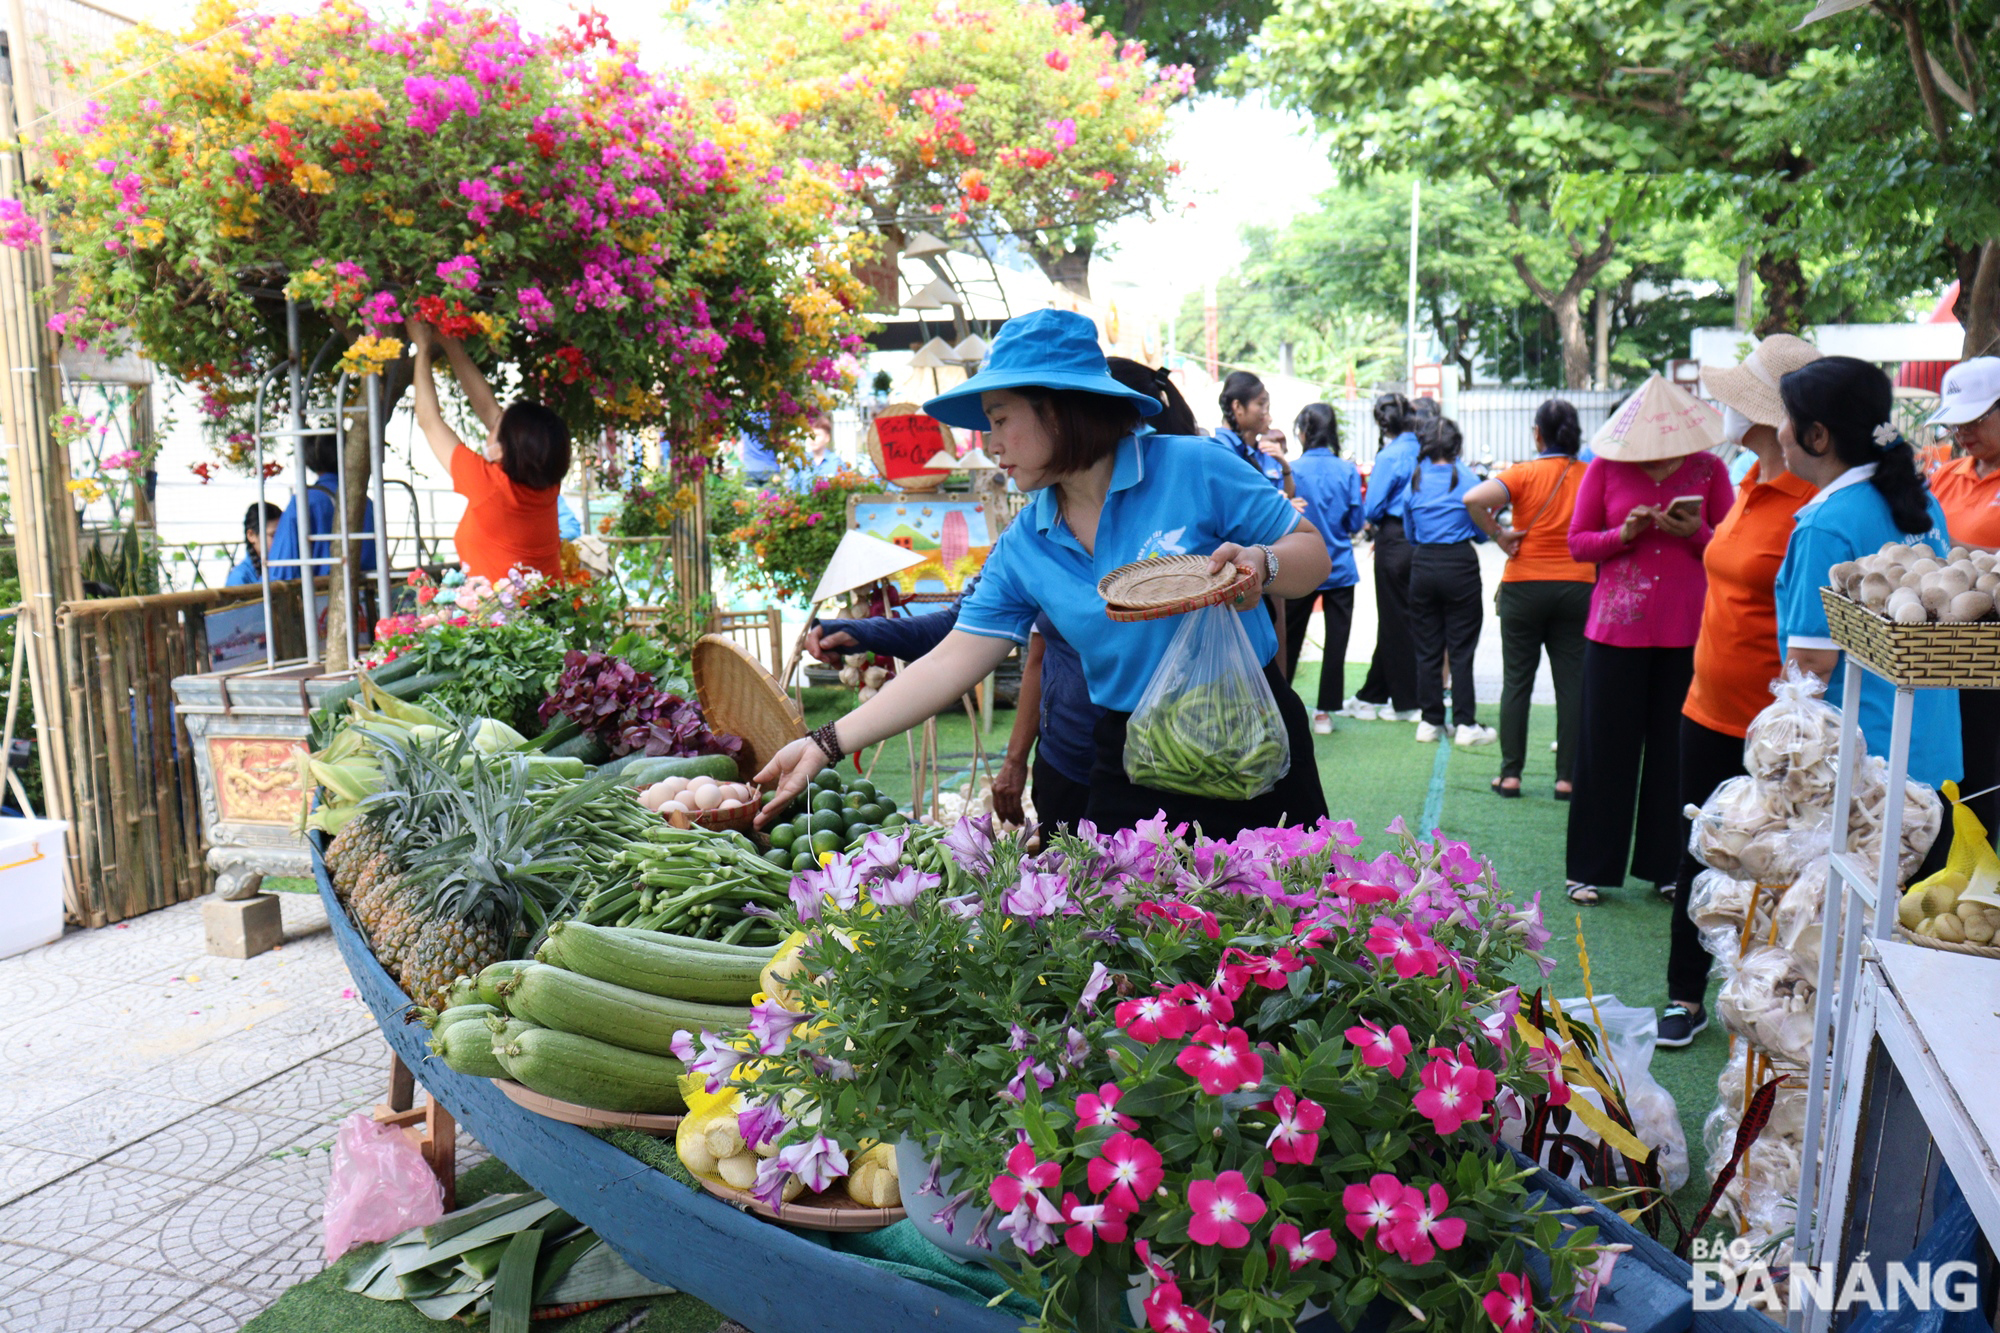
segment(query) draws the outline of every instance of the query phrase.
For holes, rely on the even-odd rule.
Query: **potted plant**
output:
[[[1370,1316],[1457,1330],[1573,1326],[1616,1260],[1592,1228],[1531,1201],[1527,1170],[1494,1147],[1503,1126],[1568,1098],[1560,1039],[1520,1021],[1520,997],[1502,972],[1546,943],[1537,903],[1512,904],[1463,844],[1402,836],[1399,850],[1363,863],[1351,823],[1253,831],[1223,843],[1154,824],[1106,838],[1087,828],[1033,856],[985,821],[966,820],[923,849],[886,835],[794,882],[788,921],[800,941],[743,1038],[705,1032],[689,1068],[742,1091],[744,1139],[777,1147],[759,1173],[758,1192],[776,1201],[794,1176],[822,1189],[872,1142],[920,1144],[928,1164],[901,1180],[906,1201],[931,1200],[952,1236],[996,1259],[1010,1246],[1010,1281],[1056,1328],[1279,1329],[1320,1307],[1348,1326]]]

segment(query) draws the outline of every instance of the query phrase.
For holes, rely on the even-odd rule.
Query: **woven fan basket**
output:
[[[1951,942],[1913,932],[1898,923],[1895,928],[1897,938],[1906,942],[1933,949],[1987,958],[2000,959],[2000,947],[1966,942]]]
[[[2000,688],[2000,620],[1966,623],[1896,624],[1830,588],[1821,588],[1820,593],[1834,641],[1897,685],[1921,688]]]
[[[1228,601],[1258,588],[1262,580],[1254,573],[1239,576],[1230,566],[1211,574],[1208,555],[1177,555],[1133,562],[1115,569],[1100,581],[1097,592],[1105,600],[1107,617],[1115,621],[1131,622],[1173,617]]]
[[[726,636],[708,635],[698,641],[692,653],[692,670],[697,693],[708,726],[715,732],[741,737],[745,743],[738,765],[741,777],[748,782],[785,745],[806,735],[802,712],[767,668]]]

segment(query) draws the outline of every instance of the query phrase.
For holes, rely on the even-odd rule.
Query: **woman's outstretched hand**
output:
[[[756,827],[763,828],[776,821],[792,800],[805,791],[814,775],[828,763],[824,753],[811,738],[801,738],[788,743],[754,776],[753,781],[773,795],[755,819]]]
[[[413,316],[406,319],[405,326],[409,340],[414,346],[414,354],[421,355],[434,353],[436,345],[436,334],[430,325],[422,319]]]

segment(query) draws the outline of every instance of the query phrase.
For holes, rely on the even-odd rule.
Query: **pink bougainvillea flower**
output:
[[[1481,1083],[1477,1071],[1444,1059],[1432,1059],[1420,1073],[1420,1089],[1412,1100],[1417,1111],[1430,1119],[1437,1133],[1447,1136],[1457,1131],[1463,1124],[1480,1119],[1484,1115],[1485,1101],[1477,1094]]]
[[[1129,1133],[1121,1132],[1106,1142],[1099,1156],[1089,1161],[1086,1181],[1093,1192],[1106,1196],[1106,1202],[1127,1212],[1137,1211],[1145,1199],[1158,1189],[1164,1177],[1161,1154],[1150,1143]]]
[[[1377,1229],[1377,1243],[1384,1251],[1393,1251],[1386,1237],[1399,1224],[1405,1199],[1405,1186],[1391,1173],[1378,1173],[1366,1184],[1348,1185],[1343,1192],[1342,1200],[1348,1228],[1357,1239],[1365,1239],[1371,1227]]]
[[[1096,1094],[1086,1093],[1077,1098],[1076,1109],[1079,1128],[1114,1128],[1128,1130],[1136,1128],[1137,1122],[1129,1116],[1116,1112],[1115,1107],[1124,1092],[1114,1083],[1101,1084]]]
[[[1397,1254],[1407,1262],[1419,1265],[1430,1262],[1438,1249],[1451,1250],[1463,1244],[1467,1224],[1461,1219],[1444,1217],[1444,1213],[1449,1204],[1448,1195],[1441,1184],[1432,1183],[1427,1191],[1414,1187],[1406,1188],[1396,1223],[1389,1232],[1390,1242]]]
[[[1114,1010],[1114,1019],[1121,1030],[1135,1041],[1150,1045],[1159,1041],[1180,1038],[1187,1030],[1190,1014],[1168,994],[1121,1001]]]
[[[1222,1028],[1213,1023],[1202,1028],[1176,1058],[1176,1064],[1181,1070],[1197,1080],[1205,1094],[1218,1095],[1260,1082],[1263,1075],[1263,1058],[1250,1049],[1248,1035],[1240,1028]]]
[[[1195,1180],[1190,1183],[1187,1198],[1193,1214],[1188,1227],[1190,1240],[1203,1245],[1219,1245],[1225,1248],[1244,1248],[1250,1241],[1249,1225],[1264,1216],[1267,1206],[1262,1198],[1250,1190],[1241,1171],[1221,1172],[1214,1180]]]
[[[1359,1024],[1346,1030],[1344,1035],[1357,1049],[1365,1066],[1388,1069],[1392,1077],[1402,1078],[1406,1070],[1408,1054],[1413,1047],[1406,1028],[1399,1023],[1385,1032],[1371,1021],[1364,1020]]]
[[[1066,71],[1069,67],[1070,60],[1067,54],[1061,50],[1050,50],[1044,57],[1045,64],[1050,68],[1058,72]]]
[[[1532,1288],[1525,1277],[1509,1272],[1498,1274],[1496,1289],[1485,1294],[1481,1301],[1488,1316],[1501,1333],[1532,1333],[1535,1321],[1532,1303]]]
[[[1064,1243],[1080,1257],[1087,1257],[1091,1252],[1096,1238],[1100,1236],[1109,1243],[1123,1242],[1127,1236],[1126,1213],[1106,1204],[1081,1204],[1073,1193],[1065,1193],[1061,1207],[1062,1219],[1070,1224],[1063,1237]]]
[[[1272,1227],[1270,1238],[1274,1261],[1281,1256],[1289,1263],[1289,1271],[1296,1271],[1307,1263],[1329,1261],[1337,1252],[1337,1245],[1329,1230],[1321,1229],[1302,1237],[1298,1227],[1290,1223],[1278,1223]]]
[[[1274,1160],[1302,1165],[1311,1163],[1315,1159],[1319,1145],[1318,1131],[1327,1118],[1324,1108],[1309,1099],[1300,1097],[1288,1086],[1276,1092],[1272,1105],[1277,1121],[1265,1144]]]

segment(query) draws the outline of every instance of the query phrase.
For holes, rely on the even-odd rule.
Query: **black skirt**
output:
[[[1129,712],[1108,711],[1095,728],[1096,757],[1091,777],[1086,814],[1102,834],[1131,828],[1163,811],[1169,826],[1182,823],[1196,825],[1210,838],[1229,839],[1246,829],[1315,823],[1328,814],[1317,766],[1308,713],[1275,660],[1263,669],[1285,724],[1291,758],[1289,771],[1269,792],[1247,801],[1226,801],[1138,786],[1126,776],[1124,757]]]

